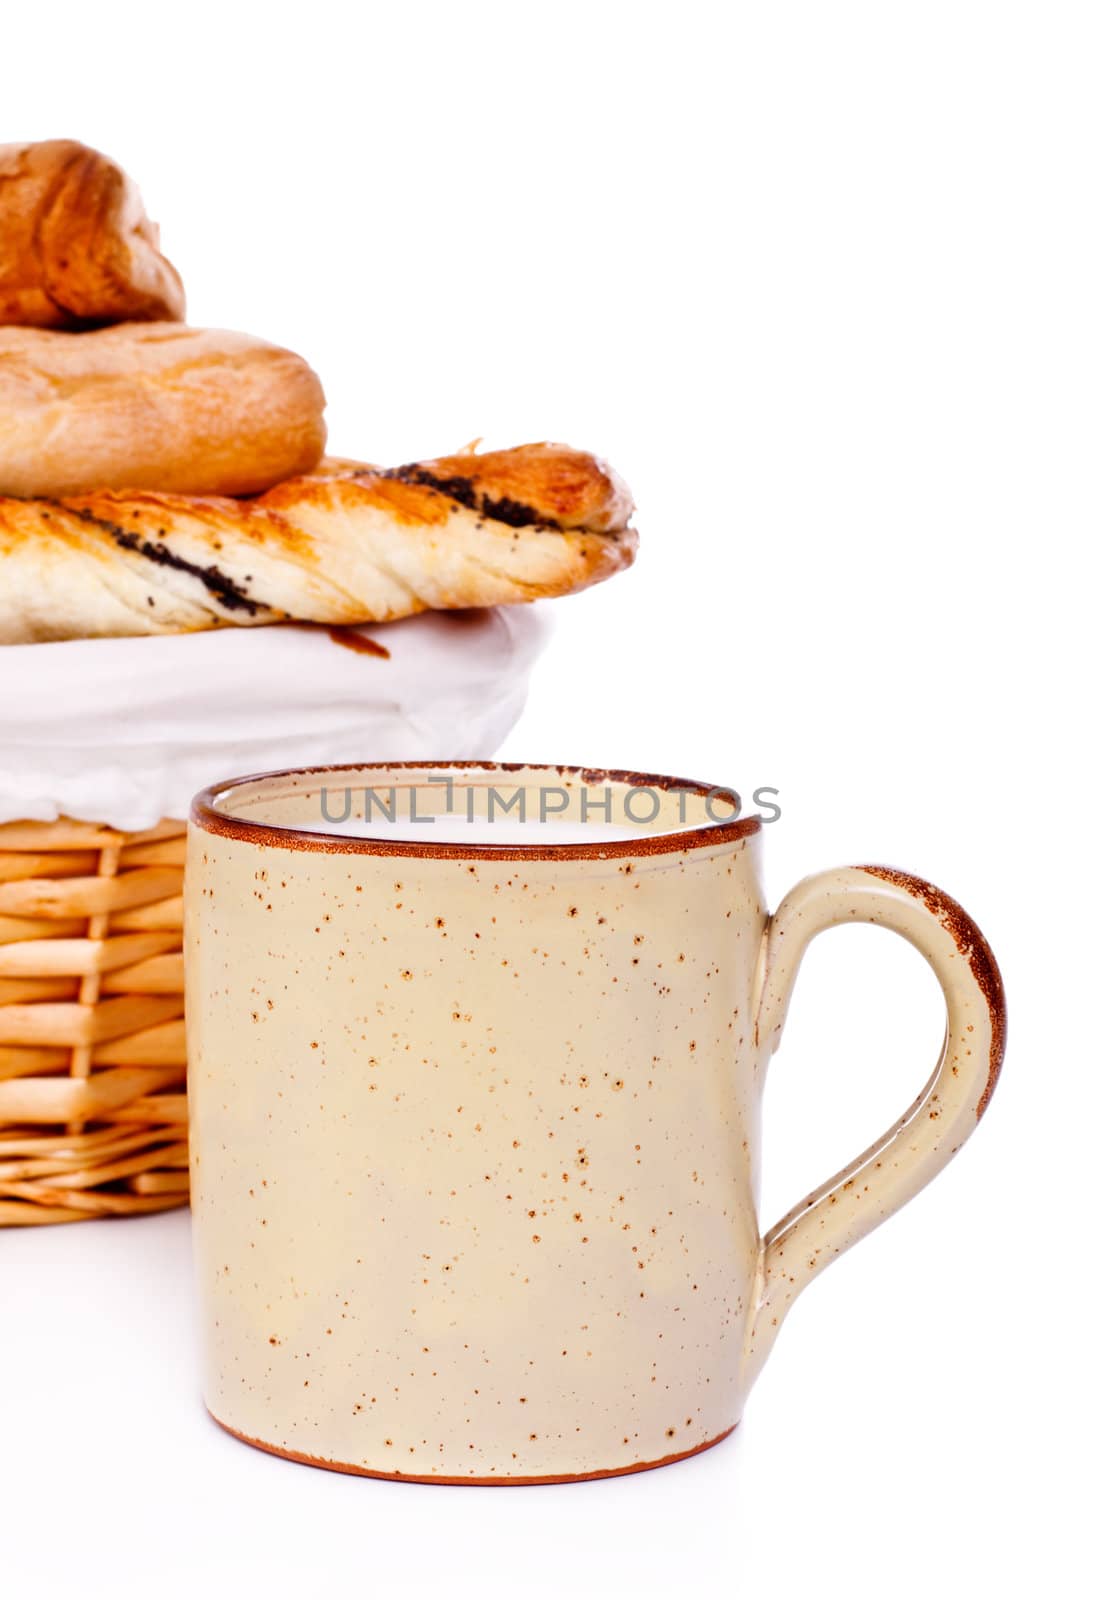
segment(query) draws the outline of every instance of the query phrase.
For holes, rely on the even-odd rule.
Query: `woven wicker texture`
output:
[[[185,1204],[188,1195],[181,897],[186,825],[173,820],[141,833],[124,834],[88,822],[0,824],[0,1225],[59,1222],[154,1211]]]

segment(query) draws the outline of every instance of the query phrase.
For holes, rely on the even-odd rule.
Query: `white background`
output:
[[[711,1453],[658,1473],[590,1485],[484,1493],[343,1479],[249,1452],[206,1421],[197,1394],[186,1216],[0,1234],[0,1557],[5,1592],[53,1595],[470,1595],[837,1594],[1080,1593],[1087,1579],[1089,994],[1088,703],[1091,372],[1090,14],[1084,5],[989,3],[349,5],[52,5],[5,22],[3,138],[82,137],[129,166],[187,282],[192,322],[241,328],[299,348],[324,377],[334,451],[390,463],[440,453],[482,434],[490,446],[551,437],[604,453],[633,484],[645,545],[631,575],[556,607],[558,631],[508,755],[625,766],[779,790],[785,815],[766,834],[771,900],[807,869],[877,859],[929,874],[964,902],[994,942],[1012,1001],[1010,1060],[981,1134],[927,1192],[809,1291],[793,1314],[734,1439]],[[925,966],[898,940],[857,928],[829,934],[810,952],[771,1081],[765,1130],[766,1222],[874,1137],[910,1100],[935,1059],[942,1013]]]

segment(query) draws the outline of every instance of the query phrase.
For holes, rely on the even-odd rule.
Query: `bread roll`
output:
[[[0,645],[80,638],[192,632],[225,625],[249,626],[293,620],[342,625],[387,621],[429,609],[465,608],[531,600],[581,589],[631,565],[638,537],[628,524],[632,506],[626,486],[598,459],[563,446],[541,444],[481,455],[466,454],[385,471],[351,462],[326,461],[317,473],[291,480],[252,500],[105,491],[58,501],[0,499]]]
[[[146,216],[138,190],[115,162],[75,141],[57,140],[33,144],[0,145],[0,324],[69,329],[124,321],[181,320],[185,310],[183,288],[177,272],[158,250],[158,229]]]
[[[299,356],[242,334],[194,329],[175,323],[142,323],[78,333],[0,327],[0,494],[26,497],[71,495],[107,486],[181,493],[251,495],[317,465],[325,443],[324,398],[319,379]]]

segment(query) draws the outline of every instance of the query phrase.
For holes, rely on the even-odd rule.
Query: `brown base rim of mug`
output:
[[[228,1434],[253,1448],[299,1464],[345,1474],[388,1481],[432,1485],[478,1487],[518,1487],[583,1482],[629,1475],[665,1467],[705,1452],[725,1440],[735,1429],[738,1423],[692,1448],[647,1461],[584,1473],[496,1477],[421,1475],[398,1472],[385,1472],[288,1450],[247,1435],[225,1423],[209,1410],[211,1419]]]

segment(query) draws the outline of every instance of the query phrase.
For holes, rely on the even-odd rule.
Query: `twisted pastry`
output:
[[[327,460],[312,474],[293,478],[250,500],[106,490],[58,500],[0,499],[0,644],[83,638],[190,632],[226,625],[251,626],[290,620],[344,625],[392,620],[424,610],[486,606],[560,595],[591,585],[629,566],[637,548],[628,489],[609,468],[593,456],[551,443],[477,455],[468,453],[386,471],[354,462]]]

